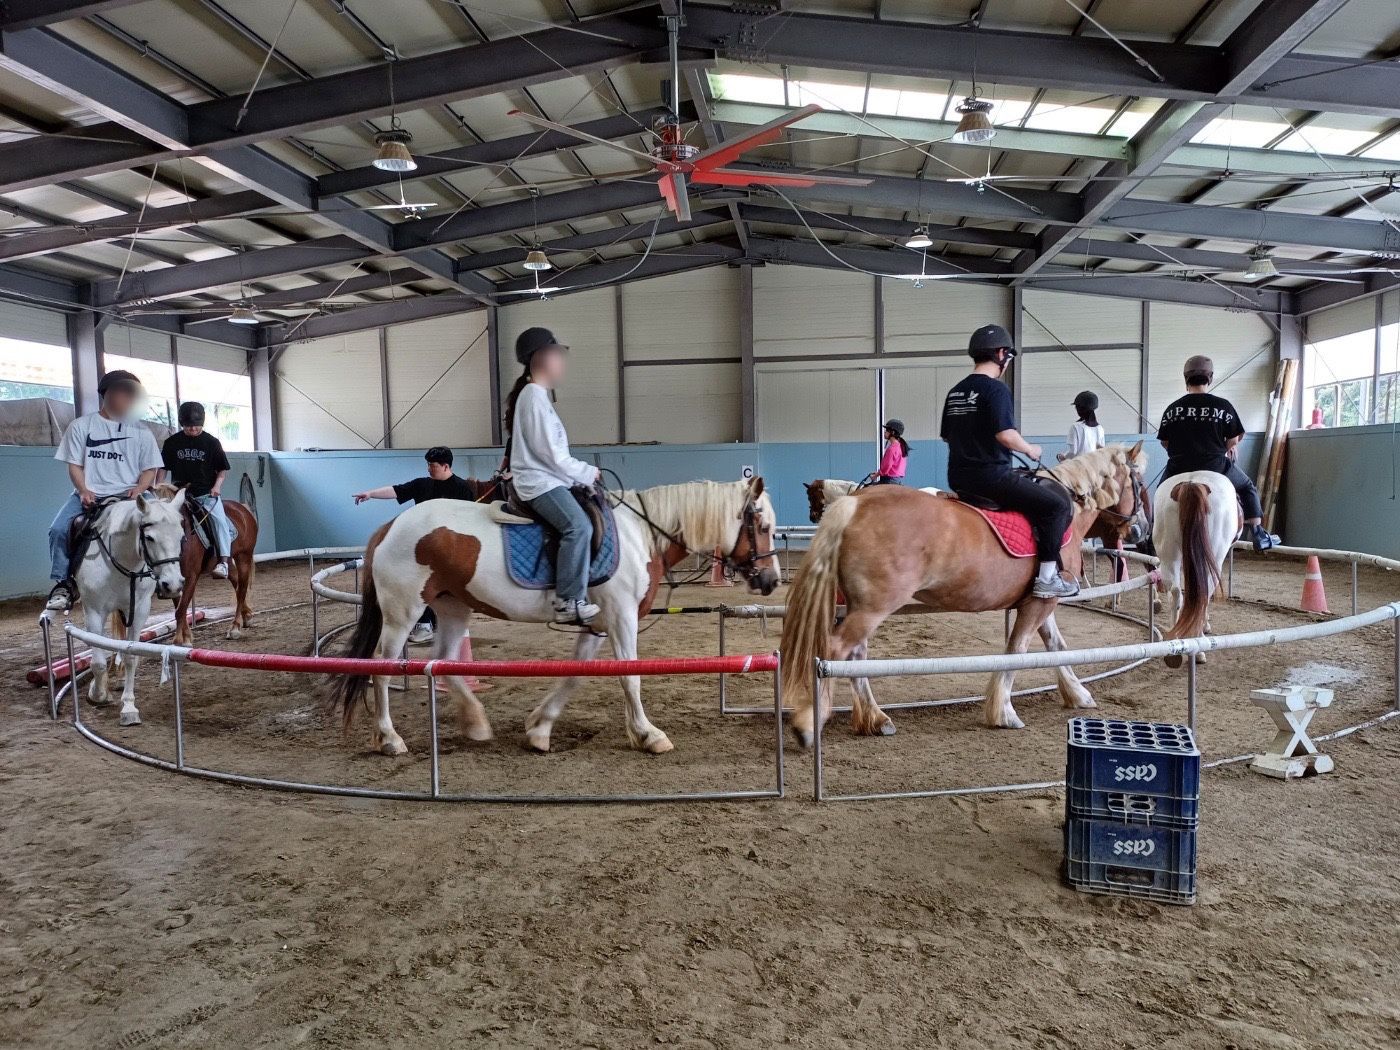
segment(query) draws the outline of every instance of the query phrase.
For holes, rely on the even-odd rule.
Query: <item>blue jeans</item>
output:
[[[559,533],[560,538],[556,568],[556,599],[563,601],[583,600],[586,596],[591,557],[592,523],[567,487],[561,486],[549,490],[532,500],[527,501],[531,509]]]
[[[226,558],[230,555],[232,542],[238,534],[227,516],[222,500],[211,495],[192,497],[193,501],[208,514],[215,540],[217,557]]]
[[[64,503],[50,525],[48,535],[51,564],[50,579],[55,582],[61,581],[67,578],[69,574],[70,553],[68,544],[69,528],[72,521],[82,510],[81,498],[74,491]]]

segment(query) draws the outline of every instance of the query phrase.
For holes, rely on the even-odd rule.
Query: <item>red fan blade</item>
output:
[[[750,185],[772,185],[802,188],[817,185],[852,186],[866,186],[871,184],[871,179],[826,176],[799,172],[741,171],[732,169],[719,168],[697,170],[691,174],[696,183],[739,186]]]
[[[685,175],[681,172],[677,171],[662,176],[658,181],[662,196],[671,212],[680,220],[688,222],[692,218]]]
[[[747,151],[776,141],[786,127],[822,110],[819,105],[809,105],[754,129],[746,135],[726,142],[704,151],[692,158],[691,163],[699,167],[714,168],[734,160]]]

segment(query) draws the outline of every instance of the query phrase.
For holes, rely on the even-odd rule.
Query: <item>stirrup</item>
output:
[[[77,599],[76,588],[71,580],[64,580],[56,583],[50,592],[45,605],[46,610],[58,612],[70,612]]]

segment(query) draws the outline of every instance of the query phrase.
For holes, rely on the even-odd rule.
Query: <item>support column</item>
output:
[[[174,386],[175,400],[178,414],[178,407],[183,401],[181,394],[179,360],[178,336],[171,332],[169,339],[170,356]]]
[[[380,327],[378,331],[379,346],[380,386],[382,421],[382,448],[392,449],[392,421],[390,401],[390,390],[388,366],[388,350],[387,327]]]
[[[1277,318],[1277,334],[1276,345],[1278,360],[1297,360],[1301,371],[1304,339],[1304,319],[1296,316],[1280,314]],[[1295,386],[1295,396],[1294,405],[1290,407],[1291,424],[1289,430],[1304,425],[1302,398],[1303,385],[1300,374],[1299,381]]]
[[[1143,300],[1141,304],[1140,363],[1140,372],[1138,417],[1135,428],[1138,433],[1145,434],[1150,428],[1150,418],[1149,404],[1150,344],[1151,307],[1149,301]]]
[[[1014,409],[1014,419],[1017,429],[1022,427],[1022,368],[1019,352],[1023,344],[1024,317],[1023,306],[1023,289],[1018,285],[1013,287],[1013,312],[1011,333],[1014,344],[1018,351],[1018,358],[1012,362],[1009,380],[1012,392]]]
[[[104,338],[104,319],[89,310],[67,316],[68,338],[72,360],[73,381],[75,412],[80,415],[97,411],[99,404],[97,385],[103,370]]]
[[[616,284],[615,289],[614,305],[615,313],[615,364],[617,396],[617,422],[618,442],[625,443],[627,439],[625,360],[625,317],[624,288],[622,284]]]
[[[491,416],[491,441],[494,446],[503,446],[503,410],[501,389],[498,310],[494,305],[486,309],[487,325],[490,412]]]
[[[741,441],[747,443],[756,441],[755,413],[754,334],[754,282],[752,266],[740,266],[739,310],[740,376]]]
[[[272,388],[271,351],[265,347],[251,352],[249,359],[249,369],[252,387],[254,446],[256,451],[269,451],[277,448],[277,430]]]

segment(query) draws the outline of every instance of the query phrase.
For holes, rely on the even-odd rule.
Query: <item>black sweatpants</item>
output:
[[[1008,471],[1000,475],[959,476],[953,483],[954,491],[978,495],[995,502],[1004,509],[1023,512],[1029,520],[1036,540],[1038,560],[1059,562],[1061,542],[1073,516],[1073,509],[1067,490],[1052,481],[1036,482],[1021,474]]]
[[[1209,470],[1224,475],[1234,486],[1246,520],[1253,518],[1262,518],[1262,506],[1256,483],[1232,460],[1226,458],[1203,465],[1195,465],[1169,459],[1163,478],[1169,478],[1178,474],[1199,470]]]

